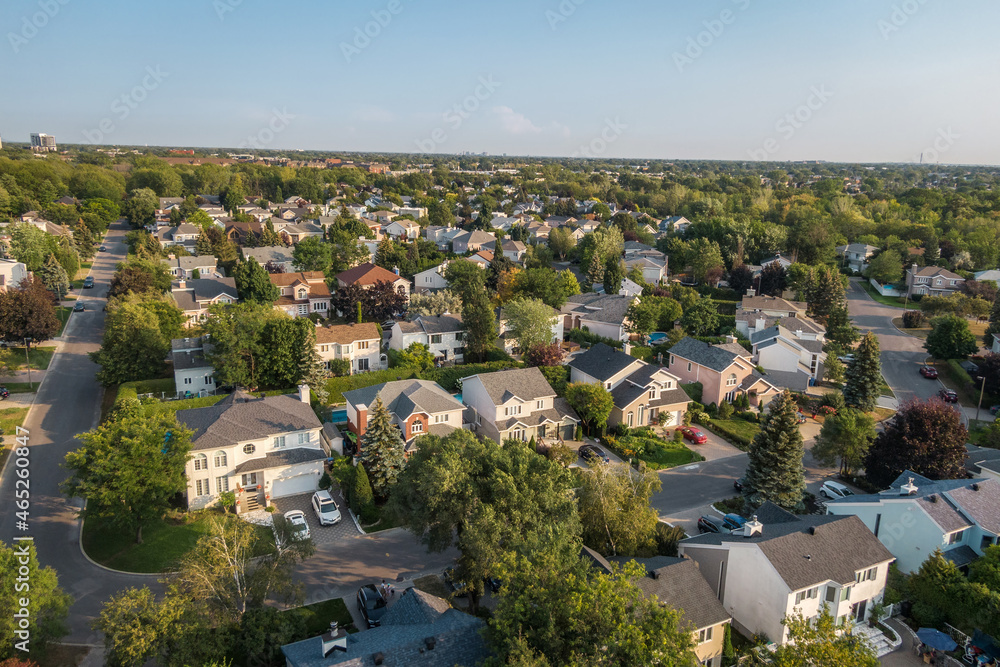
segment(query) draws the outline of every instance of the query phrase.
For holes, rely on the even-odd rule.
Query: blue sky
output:
[[[516,155],[590,155],[631,157],[914,162],[971,163],[1000,164],[1000,126],[993,117],[1000,102],[995,26],[1000,22],[1000,4],[983,0],[949,3],[938,0],[846,0],[835,3],[747,0],[693,2],[620,0],[508,0],[504,2],[293,0],[173,0],[166,2],[103,0],[7,0],[0,7],[0,136],[9,141],[27,141],[30,131],[49,132],[60,141],[160,145],[236,146],[250,142],[270,148],[456,153],[466,151]]]

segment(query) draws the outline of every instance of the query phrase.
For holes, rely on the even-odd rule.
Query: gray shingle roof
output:
[[[559,424],[567,420],[575,422],[580,422],[579,416],[564,399],[558,397],[553,400],[553,409],[535,410],[529,414],[512,417],[495,423],[498,430],[502,432],[510,429],[519,424],[529,427],[536,427],[544,423],[552,423]]]
[[[324,460],[328,457],[322,449],[299,447],[292,448],[268,453],[263,457],[248,460],[235,467],[234,473],[239,474],[248,472],[259,471],[314,461]]]
[[[692,624],[698,629],[716,625],[730,620],[731,616],[719,600],[693,560],[685,558],[672,558],[663,556],[646,559],[617,558],[613,560],[623,563],[633,560],[646,568],[648,575],[635,581],[636,585],[648,596],[654,596],[662,603],[682,611],[683,620]]]
[[[569,297],[560,311],[565,314],[580,314],[582,319],[587,319],[598,322],[620,324],[624,321],[627,310],[635,299],[629,296],[588,293]]]
[[[206,342],[203,347],[194,348],[181,346],[173,348],[171,356],[174,370],[188,370],[196,368],[203,368],[212,369],[212,364],[206,359],[206,355],[211,353],[213,348],[212,344]],[[172,341],[173,344],[178,341]]]
[[[176,413],[178,421],[194,431],[192,441],[194,450],[209,449],[232,445],[242,441],[254,440],[276,434],[320,428],[321,423],[309,405],[304,403],[296,396],[285,395],[257,398],[238,390],[212,406],[182,410]]]
[[[535,367],[520,369],[514,369],[480,374],[472,377],[478,377],[494,405],[501,405],[513,397],[517,397],[524,401],[536,400],[545,397],[555,397],[556,393],[545,379],[540,370]]]
[[[463,405],[435,382],[414,379],[389,382],[343,393],[346,401],[354,405],[364,405],[370,407],[375,404],[376,397],[380,397],[387,409],[402,420],[418,411],[433,414],[462,409]]]
[[[686,359],[720,372],[729,367],[740,355],[731,350],[725,349],[720,346],[713,346],[690,337],[684,337],[668,351],[672,355]],[[751,356],[748,352],[742,350],[744,356]]]
[[[585,352],[574,356],[567,365],[580,371],[602,382],[606,381],[618,373],[632,365],[641,364],[640,360],[603,343],[597,343]]]
[[[409,322],[399,322],[399,326],[403,334],[424,333],[429,335],[436,334],[451,333],[464,331],[464,326],[460,317],[455,315],[441,315],[437,316],[420,316]]]
[[[273,261],[276,263],[293,263],[293,248],[280,246],[268,246],[270,247],[251,248],[241,247],[241,252],[244,258],[254,257],[262,267],[269,261]]]

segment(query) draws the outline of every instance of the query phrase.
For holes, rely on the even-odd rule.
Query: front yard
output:
[[[684,443],[665,440],[659,436],[649,427],[630,429],[628,434],[620,436],[608,435],[601,438],[601,442],[606,445],[624,460],[635,459],[645,462],[650,469],[657,470],[667,469],[701,460],[701,455],[688,448]]]
[[[339,627],[347,629],[353,625],[352,617],[343,599],[337,598],[287,610],[282,613],[301,618],[303,625],[302,636],[296,638],[291,641],[297,641],[317,636],[329,630],[331,621],[337,621]]]
[[[14,442],[16,427],[22,425],[28,413],[29,408],[5,408],[0,410],[0,430],[4,434],[0,439],[4,443],[0,447],[0,468],[1,470],[10,451],[10,447]]]
[[[709,419],[709,425],[710,429],[744,451],[748,449],[753,439],[761,429],[757,423],[748,421],[738,417],[733,417],[729,419]]]

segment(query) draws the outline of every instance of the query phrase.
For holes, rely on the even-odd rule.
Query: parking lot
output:
[[[321,526],[312,507],[311,502],[312,493],[302,494],[275,499],[271,502],[276,508],[275,513],[283,514],[291,510],[300,510],[304,512],[314,544],[318,547],[325,545],[340,543],[348,539],[356,537],[360,534],[351,517],[342,494],[337,488],[331,488],[331,494],[341,510],[342,520],[336,525]]]

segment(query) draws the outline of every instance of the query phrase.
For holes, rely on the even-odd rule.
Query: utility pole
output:
[[[981,390],[978,405],[977,403],[976,421],[979,421],[980,411],[985,387],[985,383],[986,377],[984,374],[981,378]]]
[[[26,357],[26,365],[28,377],[29,386],[29,390],[33,388],[32,385],[30,371],[30,361],[28,344],[28,340],[26,337],[24,340],[25,345]]]

